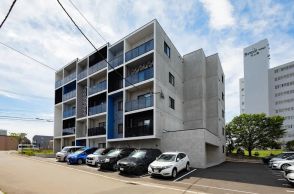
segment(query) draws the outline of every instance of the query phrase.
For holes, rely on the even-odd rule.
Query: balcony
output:
[[[118,56],[117,56],[113,59],[110,61],[109,60],[109,65],[110,63],[108,70],[109,68],[109,70],[118,66],[122,64],[123,64],[123,54],[122,54]]]
[[[65,94],[63,94],[62,100],[65,101],[70,99],[76,97],[76,90],[73,90]]]
[[[59,80],[55,82],[55,88],[57,88],[63,85],[63,81],[61,80]]]
[[[148,68],[142,71],[136,73],[127,77],[126,78],[126,83],[125,81],[126,87],[132,85],[130,84],[134,84],[150,79],[151,77],[152,79],[154,75],[153,72],[153,67],[149,68]]]
[[[106,81],[101,81],[103,82],[100,82],[94,85],[89,88],[89,95],[91,95],[98,92],[105,90],[106,90]]]
[[[76,77],[76,72],[74,72],[64,78],[63,80],[63,84],[65,84],[75,79]]]
[[[67,128],[63,129],[62,135],[71,135],[75,134],[75,127],[69,127],[71,128]]]
[[[84,70],[78,74],[77,79],[80,80],[86,77],[87,75],[87,69]]]
[[[125,60],[126,62],[141,55],[150,51],[154,49],[154,43],[153,39],[150,40],[133,49],[127,52],[126,52],[125,56]]]
[[[150,96],[142,98],[142,99],[135,100],[129,101],[126,102],[126,106],[125,108],[126,112],[132,111],[145,108],[152,107],[153,105],[153,95],[150,95]]]
[[[76,110],[74,109],[70,109],[72,110],[67,110],[63,112],[63,118],[66,118],[71,117],[76,115]]]
[[[88,131],[88,136],[92,136],[105,135],[106,134],[106,130],[105,127],[92,127],[94,128],[89,128]]]
[[[89,75],[90,75],[106,67],[107,66],[107,62],[104,60],[101,61],[90,67],[89,68]]]
[[[106,103],[102,103],[104,104],[96,105],[98,106],[89,107],[89,116],[97,114],[104,112],[106,112]]]
[[[131,137],[146,136],[153,135],[153,126],[151,125],[143,125],[145,126],[140,126],[128,128],[126,128],[125,133],[125,137]]]

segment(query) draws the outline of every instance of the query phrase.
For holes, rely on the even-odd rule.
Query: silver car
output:
[[[67,146],[65,147],[61,150],[62,151],[56,153],[56,160],[59,161],[66,161],[68,155],[75,152],[76,151],[81,148],[83,148],[83,146]]]
[[[280,160],[286,159],[291,156],[294,155],[294,152],[284,152],[276,156],[269,161],[269,167],[272,168],[273,163]]]

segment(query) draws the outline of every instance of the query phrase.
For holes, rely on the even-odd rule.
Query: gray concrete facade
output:
[[[56,75],[56,95],[68,96],[71,91],[76,93],[69,99],[56,100],[55,109],[54,147],[57,152],[63,146],[72,144],[102,147],[103,146],[113,146],[117,147],[128,146],[138,148],[158,148],[162,151],[184,151],[190,156],[192,166],[202,168],[218,164],[225,160],[225,133],[224,129],[225,123],[225,102],[224,75],[218,55],[205,56],[202,49],[195,51],[183,56],[178,51],[157,20],[154,20],[113,44],[108,44],[100,48],[101,54],[106,49],[105,59],[114,66],[106,65],[92,74],[93,66],[91,62],[96,51],[83,59],[75,61],[60,70]],[[101,83],[106,80],[106,87],[93,93],[91,92],[93,83]],[[69,82],[60,84],[65,78],[65,71],[67,76],[72,73],[71,68],[76,69],[76,77]],[[68,110],[74,110],[72,115],[64,115],[64,111],[68,112]],[[99,111],[92,114],[93,107],[98,107]],[[121,58],[119,63],[111,63],[116,60]],[[100,133],[104,126],[106,133]],[[82,72],[86,72],[82,79],[81,76]],[[100,108],[106,105],[105,110]],[[96,61],[102,63],[103,59]],[[100,128],[101,123],[106,124]],[[118,73],[125,78],[119,77]]]

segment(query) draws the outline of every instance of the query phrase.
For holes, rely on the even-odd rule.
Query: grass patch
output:
[[[279,154],[283,152],[283,150],[279,149],[275,149],[277,150],[254,150],[251,152],[252,156],[255,156],[260,158],[270,156],[271,154],[275,155]],[[247,150],[244,151],[245,156],[249,156],[249,154]],[[236,154],[237,150],[235,150],[231,153]],[[258,153],[258,155],[255,155],[255,153]]]
[[[34,156],[40,154],[52,154],[54,153],[53,150],[43,149],[45,150],[38,150],[26,149],[21,152],[22,151],[20,151],[17,153],[22,154],[29,156]]]

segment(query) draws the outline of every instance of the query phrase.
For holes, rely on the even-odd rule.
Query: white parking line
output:
[[[285,181],[287,180],[283,178],[281,179],[276,179],[279,181]]]
[[[294,194],[294,190],[286,190],[286,192],[293,192]]]
[[[174,180],[173,182],[175,182],[188,175],[189,174],[190,174],[198,169],[193,169],[192,171],[188,172],[182,176]]]

